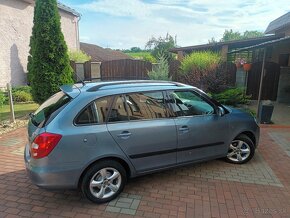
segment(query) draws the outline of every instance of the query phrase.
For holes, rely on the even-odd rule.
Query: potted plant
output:
[[[244,71],[248,71],[251,70],[252,65],[250,64],[252,63],[244,63],[243,66]]]
[[[237,69],[241,68],[243,66],[244,62],[245,62],[243,58],[237,58],[235,61],[235,62]]]

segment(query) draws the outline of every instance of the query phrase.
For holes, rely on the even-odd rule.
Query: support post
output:
[[[260,114],[261,100],[262,92],[263,82],[265,70],[265,62],[267,49],[265,46],[264,51],[263,57],[262,68],[260,80],[259,90],[258,97],[257,113],[257,119],[260,124]]]
[[[11,123],[15,123],[15,116],[14,112],[13,99],[11,88],[11,86],[8,82],[7,84],[8,96],[9,100],[10,110],[10,119]]]

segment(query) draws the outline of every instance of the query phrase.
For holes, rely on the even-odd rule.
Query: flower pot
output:
[[[251,64],[247,63],[243,64],[243,67],[244,71],[249,71],[251,68]]]

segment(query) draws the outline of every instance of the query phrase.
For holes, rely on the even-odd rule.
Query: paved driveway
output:
[[[97,205],[91,203],[84,199],[79,191],[70,190],[62,191],[48,191],[35,187],[28,179],[25,172],[23,160],[23,147],[26,141],[26,130],[22,128],[0,137],[0,217],[17,217],[21,216],[36,217],[127,217],[132,215],[138,217],[240,217],[248,216],[253,217],[290,217],[290,129],[262,128],[260,144],[257,154],[252,161],[245,165],[233,165],[217,160],[180,168],[133,179],[127,185],[123,193],[118,199],[107,204]]]

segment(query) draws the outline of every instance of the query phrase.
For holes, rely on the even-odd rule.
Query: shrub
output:
[[[7,98],[4,92],[0,90],[0,107],[2,107],[7,100]]]
[[[12,93],[14,93],[18,91],[23,91],[27,93],[31,94],[31,87],[29,86],[16,86],[18,87],[13,87],[12,89]]]
[[[194,52],[184,58],[181,63],[181,72],[185,74],[198,71],[204,75],[208,72],[209,72],[215,69],[221,61],[221,57],[219,53],[217,53],[209,51],[197,51],[199,52]]]
[[[30,50],[28,60],[28,78],[31,85],[33,98],[38,104],[43,102],[55,93],[59,91],[59,86],[66,84],[73,84],[73,79],[72,75],[73,71],[70,65],[67,46],[64,39],[64,36],[61,30],[61,26],[60,17],[57,5],[57,0],[36,0],[35,2],[32,35],[30,39]]]
[[[29,102],[33,100],[32,95],[30,93],[23,91],[16,91],[12,94],[13,96],[14,103],[15,102]]]
[[[69,51],[69,59],[72,61],[79,63],[83,63],[88,61],[91,60],[91,57],[82,51]]]
[[[251,96],[245,95],[245,92],[243,88],[233,88],[224,91],[218,94],[212,94],[212,97],[218,101],[223,104],[232,106],[236,106],[239,104],[247,104]]]
[[[166,59],[162,54],[159,58],[158,62],[158,66],[157,64],[156,68],[149,72],[148,73],[149,78],[153,80],[170,80],[169,75],[169,67],[168,63]]]

